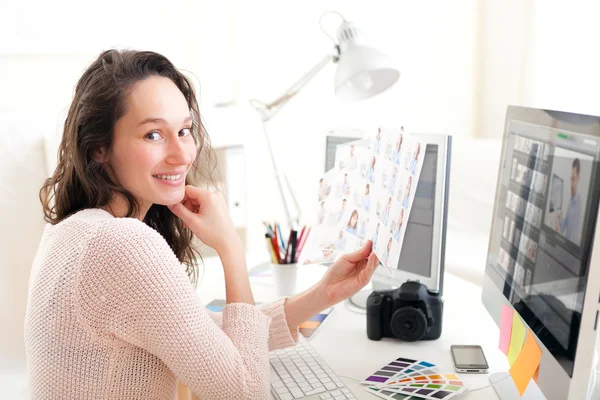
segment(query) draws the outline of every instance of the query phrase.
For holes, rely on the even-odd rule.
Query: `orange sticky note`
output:
[[[509,346],[511,339],[514,309],[511,307],[504,305],[503,304],[501,313],[500,334],[499,349],[506,355],[508,355]]]
[[[522,396],[526,389],[530,381],[537,372],[541,358],[541,351],[534,338],[530,330],[527,330],[527,335],[522,349],[515,362],[512,366],[509,371],[520,395]]]
[[[513,318],[510,343],[508,353],[507,355],[509,363],[511,367],[515,362],[522,348],[526,334],[526,329],[517,313],[513,313]]]
[[[316,321],[305,321],[299,325],[299,328],[311,329],[315,329],[319,326],[320,322]]]

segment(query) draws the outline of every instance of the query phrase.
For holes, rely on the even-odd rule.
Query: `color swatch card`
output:
[[[360,383],[368,386],[363,389],[381,398],[410,400],[423,399],[448,399],[465,392],[464,382],[453,373],[442,373],[440,368],[433,364],[426,361],[403,358],[398,358],[385,365]]]
[[[397,268],[405,232],[423,163],[426,143],[418,141],[417,137],[404,133],[404,129],[392,129],[376,128],[368,138],[368,146],[361,140],[342,144],[337,147],[335,166],[320,179],[317,202],[317,220],[313,226],[299,261],[300,264],[313,263],[324,263],[333,261],[340,255],[358,250],[367,240],[372,240],[374,251],[382,264],[390,270]]]
[[[325,320],[330,314],[334,307],[330,307],[306,321],[299,325],[299,331],[305,338],[309,338],[314,335],[318,328],[322,325]],[[223,308],[226,304],[226,301],[222,299],[215,299],[205,306],[208,310],[215,312],[221,312]],[[256,303],[257,306],[261,303]]]
[[[313,335],[322,324],[325,320],[330,314],[333,309],[333,306],[327,309],[316,315],[307,321],[304,322],[299,325],[299,331],[305,338],[309,338],[313,336]]]
[[[404,358],[397,358],[384,366],[361,382],[361,384],[378,384],[397,383],[398,376],[405,377],[414,373],[420,376],[438,374],[438,369],[434,364],[427,362]],[[418,371],[424,371],[421,373]]]

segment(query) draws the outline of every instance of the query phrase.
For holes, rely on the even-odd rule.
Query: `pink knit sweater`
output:
[[[58,224],[46,226],[31,272],[25,326],[25,342],[29,383],[33,399],[174,399],[178,378],[202,399],[261,399],[269,397],[269,351],[294,345],[298,338],[298,330],[290,332],[284,311],[285,299],[259,307],[241,303],[228,304],[221,313],[212,313],[203,306],[193,288],[182,265],[159,233],[137,219],[115,217],[102,209],[87,209],[78,212]]]

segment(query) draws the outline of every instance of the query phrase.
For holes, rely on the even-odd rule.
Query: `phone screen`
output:
[[[457,367],[473,368],[477,367],[482,368],[488,368],[487,362],[484,355],[483,351],[480,346],[452,346],[451,348],[454,360]]]

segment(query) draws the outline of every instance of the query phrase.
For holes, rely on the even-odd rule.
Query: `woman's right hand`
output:
[[[228,211],[226,202],[222,193],[216,192],[212,192],[186,184],[183,202],[167,206],[173,214],[180,218],[187,227],[205,244],[213,248],[219,253],[230,247],[235,245],[240,240],[235,230],[235,228]]]

